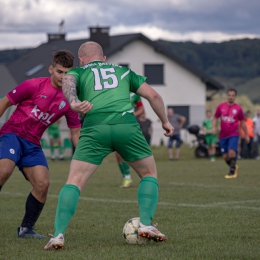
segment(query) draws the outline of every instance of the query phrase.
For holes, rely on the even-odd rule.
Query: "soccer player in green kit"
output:
[[[133,183],[130,172],[130,167],[123,159],[120,155],[119,153],[115,152],[116,159],[120,170],[123,177],[123,182],[121,186],[123,188],[128,188],[132,186],[133,184]],[[140,96],[134,93],[130,93],[130,101],[132,105],[134,115],[137,117],[143,114],[144,112],[144,108]]]
[[[69,176],[59,195],[54,227],[55,231],[54,235],[43,249],[60,249],[64,247],[64,240],[65,232],[72,217],[75,212],[80,194],[91,176],[102,162],[103,158],[113,151],[117,151],[128,164],[134,169],[141,179],[138,189],[138,201],[140,213],[140,223],[137,234],[159,242],[167,240],[167,237],[151,224],[155,212],[158,200],[158,191],[157,172],[155,162],[150,148],[141,132],[139,125],[136,121],[129,98],[130,92],[133,92],[147,99],[151,106],[162,122],[162,127],[165,131],[165,136],[171,136],[174,129],[167,119],[164,103],[160,95],[146,83],[146,77],[140,76],[127,68],[111,64],[105,63],[106,58],[100,45],[94,42],[87,42],[80,46],[78,53],[81,67],[70,70],[63,80],[62,86],[64,94],[73,110],[78,113],[86,113],[81,111],[82,103],[93,107],[86,115],[82,128],[79,142],[71,162]],[[77,101],[77,97],[81,102]]]

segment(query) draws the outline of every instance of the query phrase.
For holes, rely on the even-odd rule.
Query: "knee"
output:
[[[49,186],[50,186],[50,182],[49,179],[45,179],[47,180],[42,180],[37,183],[34,188],[36,189],[38,193],[40,193],[44,195],[47,194]]]

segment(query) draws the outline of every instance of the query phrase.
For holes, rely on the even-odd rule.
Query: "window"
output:
[[[144,74],[147,78],[147,83],[151,85],[163,85],[164,83],[164,66],[163,64],[159,64],[149,65],[145,64],[144,67]]]
[[[129,64],[117,64],[120,66],[129,68]]]
[[[175,114],[178,114],[185,117],[186,119],[185,124],[184,122],[183,128],[187,128],[187,127],[189,124],[189,106],[169,106],[166,108],[171,108],[173,109]]]

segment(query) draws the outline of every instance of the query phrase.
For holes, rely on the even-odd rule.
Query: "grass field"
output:
[[[154,222],[159,224],[158,228],[168,236],[168,241],[161,243],[151,243],[147,245],[130,245],[125,242],[122,236],[122,229],[124,224],[128,219],[138,216],[137,191],[138,179],[133,172],[134,186],[128,189],[119,188],[122,180],[113,155],[108,156],[101,166],[91,179],[81,195],[76,213],[73,217],[66,234],[65,250],[44,252],[43,248],[48,241],[49,237],[43,240],[25,239],[18,239],[16,232],[24,213],[24,203],[30,190],[30,185],[16,169],[13,174],[0,193],[1,204],[0,213],[0,259],[8,260],[37,259],[105,259],[232,259],[260,259],[260,173],[259,169],[260,161],[252,160],[238,161],[239,169],[238,179],[223,179],[228,169],[220,157],[213,163],[205,159],[194,159],[192,150],[184,146],[181,160],[177,162],[168,161],[166,148],[153,148],[157,164],[160,187],[159,192],[160,196]],[[37,223],[37,232],[44,234],[53,233],[53,225],[58,194],[66,179],[69,167],[69,161],[60,162],[49,162],[51,177],[51,183],[48,199],[44,209]]]

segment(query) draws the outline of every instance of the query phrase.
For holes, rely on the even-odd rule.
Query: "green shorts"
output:
[[[205,135],[205,140],[207,145],[211,145],[216,144],[217,138],[217,136],[212,134],[207,134],[209,135]]]
[[[60,134],[59,130],[57,131],[48,131],[49,140],[50,139],[55,139],[60,138]]]
[[[74,153],[73,158],[74,159],[91,163],[91,164],[100,165],[105,157],[112,152],[117,151],[122,157],[126,161],[132,162],[153,155],[150,148],[141,131],[140,127],[138,123],[134,123],[132,124],[101,125],[89,126],[85,127],[81,130],[79,142]]]

